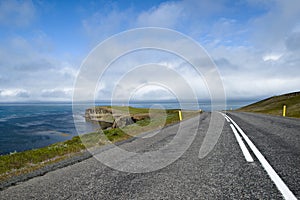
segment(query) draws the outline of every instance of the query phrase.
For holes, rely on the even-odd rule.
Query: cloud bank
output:
[[[111,35],[128,29],[149,26],[168,28],[174,29],[187,35],[203,46],[216,64],[224,84],[228,99],[257,99],[288,92],[298,91],[300,80],[299,72],[300,58],[300,2],[289,0],[284,1],[276,0],[259,1],[255,0],[229,2],[225,0],[211,1],[182,0],[184,1],[166,1],[146,6],[142,6],[138,3],[127,4],[115,2],[99,3],[95,5],[91,2],[84,4],[73,5],[72,17],[66,14],[65,18],[73,26],[57,27],[54,22],[50,21],[50,17],[62,12],[65,6],[57,2],[46,8],[40,3],[28,1],[1,1],[0,6],[0,40],[0,101],[49,100],[71,100],[73,85],[82,60],[94,46]],[[137,56],[131,55],[116,62],[107,72],[106,76],[99,84],[96,97],[104,100],[116,86],[118,79],[132,67],[143,63],[154,62],[164,65],[168,68],[174,69],[183,76],[196,92],[199,98],[210,98],[203,78],[196,76],[189,64],[174,55],[168,55],[158,52],[146,53]],[[137,93],[136,98],[166,99],[170,97],[169,93],[158,87],[148,87]],[[64,41],[68,39],[66,35],[59,37],[71,27],[78,27],[72,31],[81,37],[76,40],[72,41],[72,46],[66,48]],[[123,91],[127,91],[131,86],[130,81],[123,86]],[[79,55],[74,53],[74,49],[86,49]],[[49,27],[41,26],[42,22],[49,22]],[[37,11],[41,9],[48,10],[46,14]],[[146,78],[149,74],[145,73],[138,76]],[[157,74],[168,78],[168,74],[161,74]]]

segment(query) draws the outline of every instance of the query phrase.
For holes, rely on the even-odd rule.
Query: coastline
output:
[[[70,165],[71,165],[89,158],[92,156],[85,145],[95,145],[100,148],[103,148],[108,143],[100,143],[97,131],[80,136],[82,137],[76,136],[69,140],[63,142],[55,143],[49,146],[37,149],[0,156],[0,163],[2,167],[2,174],[0,169],[0,190],[4,189],[19,182],[25,181],[31,178],[42,175],[50,171]],[[113,143],[125,142],[130,141],[136,137],[126,135],[121,129],[117,128],[115,129],[105,130],[103,131],[109,140]],[[178,110],[169,110],[168,119],[162,128],[173,125],[179,122]],[[155,125],[146,129],[143,128],[144,124],[148,124],[149,122],[144,123],[143,119],[140,123],[141,127],[140,131],[137,131],[136,126],[130,126],[126,127],[129,131],[132,130],[133,135],[136,135],[157,129]],[[199,111],[185,111],[185,119],[188,119],[200,114]],[[30,158],[22,163],[12,163],[9,161],[21,159],[22,160],[31,156],[38,158],[32,159]],[[11,168],[3,169],[9,164],[13,164]],[[82,139],[87,141],[84,146],[82,143]],[[14,167],[15,164],[22,164],[18,167]]]

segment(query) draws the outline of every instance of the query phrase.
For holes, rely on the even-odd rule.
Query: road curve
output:
[[[195,118],[181,122],[187,132],[196,130],[197,134],[193,142],[185,153],[177,160],[168,166],[153,172],[143,173],[132,173],[117,171],[102,164],[94,158],[91,158],[67,167],[50,172],[42,176],[34,178],[10,187],[0,192],[0,199],[282,199],[282,195],[251,151],[250,154],[254,157],[254,162],[247,163],[228,121],[224,121],[223,116],[219,114],[219,123],[224,123],[223,131],[214,148],[207,156],[201,159],[199,157],[199,151],[209,126],[211,113],[203,113],[199,119]],[[296,197],[300,198],[300,168],[300,120],[254,114],[230,112],[228,114],[244,131],[270,163],[278,174],[284,181]],[[142,152],[157,150],[170,142],[175,135],[180,125],[176,124],[165,128],[157,135],[146,140],[136,140],[123,143],[118,146],[129,151]]]

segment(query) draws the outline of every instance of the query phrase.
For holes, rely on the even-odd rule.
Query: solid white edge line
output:
[[[231,122],[230,121],[226,115],[224,115],[224,116],[227,121],[227,122]]]
[[[232,127],[232,131],[233,131],[237,141],[240,147],[247,162],[252,162],[254,161],[252,157],[244,143],[238,133],[234,126],[235,125],[230,124],[231,129]]]
[[[220,112],[218,113],[222,114],[227,121],[227,122],[231,122],[230,121],[226,115],[224,113]]]
[[[285,199],[290,200],[297,200],[297,199],[287,186],[268,162],[256,147],[244,132],[229,116],[227,116],[237,129],[240,133],[257,158],[260,162],[263,167],[268,174],[271,179],[279,190]]]

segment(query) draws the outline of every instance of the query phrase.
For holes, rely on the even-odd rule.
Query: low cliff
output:
[[[123,108],[122,110],[109,107],[101,106],[97,106],[92,108],[86,109],[85,114],[85,120],[99,123],[102,129],[122,127],[132,124],[140,120],[143,120],[149,118],[149,114],[147,113],[139,113],[131,114],[127,112],[125,112]]]

